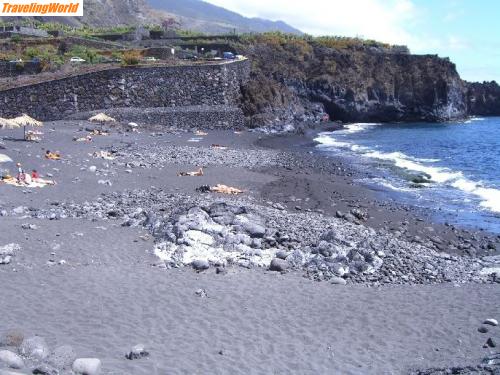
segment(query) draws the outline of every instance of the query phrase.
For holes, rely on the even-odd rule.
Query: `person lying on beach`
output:
[[[29,141],[33,142],[37,142],[41,141],[41,138],[37,135],[41,135],[43,133],[30,131],[26,133],[26,140]]]
[[[210,190],[212,192],[223,193],[221,194],[235,195],[243,193],[243,190],[237,189],[239,188],[232,187],[225,185],[221,184],[217,184],[215,187],[211,187]]]
[[[190,177],[202,176],[204,175],[203,168],[199,168],[197,171],[191,172],[180,172],[176,175],[181,176],[192,176]]]
[[[208,135],[208,133],[198,130],[199,131],[195,131],[194,134],[197,136],[204,136]]]
[[[211,187],[207,185],[204,185],[194,189],[198,192],[202,193],[213,192],[231,195],[235,195],[243,193],[244,191],[240,189],[221,184],[217,184],[216,186]]]
[[[107,160],[114,160],[115,158],[115,157],[112,152],[104,151],[97,151],[93,153],[92,156],[96,158],[101,158]]]
[[[96,129],[95,129],[88,133],[92,136],[108,136],[109,134],[110,133],[102,130]]]
[[[45,154],[45,158],[51,160],[60,160],[61,158],[61,156],[59,152],[52,152],[49,150],[47,150]]]
[[[92,142],[92,137],[89,135],[85,137],[76,138],[78,137],[73,138],[74,141],[79,142]]]
[[[215,149],[226,150],[229,148],[227,146],[223,146],[218,144],[212,144],[211,147]]]

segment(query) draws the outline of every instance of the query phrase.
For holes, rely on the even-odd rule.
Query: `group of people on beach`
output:
[[[17,169],[17,173],[15,177],[12,176],[8,173],[4,173],[1,178],[2,182],[7,184],[19,186],[30,186],[34,184],[38,186],[55,185],[55,182],[50,180],[46,180],[41,177],[38,171],[34,169],[29,173],[25,171],[20,162],[16,164]]]

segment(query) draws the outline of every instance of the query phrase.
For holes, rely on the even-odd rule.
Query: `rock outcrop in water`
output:
[[[447,58],[441,58],[436,55],[411,55],[406,47],[383,45],[379,43],[345,39],[310,40],[277,34],[268,35],[264,34],[244,40],[235,47],[253,60],[252,79],[242,89],[242,107],[250,126],[256,126],[307,121],[318,121],[328,114],[330,119],[348,122],[419,121],[445,121],[464,118],[469,115],[489,115],[500,114],[500,89],[496,83],[469,84],[461,79],[454,64]]]

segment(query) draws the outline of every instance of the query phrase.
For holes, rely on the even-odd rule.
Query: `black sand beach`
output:
[[[184,133],[125,132],[113,127],[109,136],[94,136],[92,142],[73,142],[73,138],[87,135],[90,122],[62,122],[45,123],[43,142],[27,143],[14,140],[19,131],[3,131],[5,147],[0,153],[58,183],[54,186],[34,188],[0,185],[0,246],[19,244],[9,263],[0,265],[0,284],[3,288],[0,312],[0,335],[13,330],[25,336],[42,335],[51,349],[64,344],[72,345],[78,357],[96,357],[102,361],[102,374],[404,374],[424,369],[469,366],[479,373],[493,374],[500,362],[484,360],[499,350],[483,347],[488,338],[500,340],[500,328],[491,326],[486,334],[477,331],[485,319],[500,319],[500,279],[499,238],[493,234],[434,223],[426,213],[407,208],[379,193],[354,183],[358,172],[342,161],[314,154],[310,136],[270,137],[262,134],[208,131],[207,136]],[[246,209],[232,214],[257,219],[243,234],[253,238],[244,248],[255,252],[216,264],[210,260],[209,268],[199,273],[189,264],[181,268],[178,260],[161,261],[154,253],[164,242],[168,251],[170,238],[191,207],[205,207],[192,214],[213,224],[214,202]],[[200,185],[230,185],[245,191],[239,196],[229,196],[195,191]],[[150,357],[133,360],[124,358],[133,346],[143,343]],[[333,254],[324,255],[325,240],[330,249],[350,249],[347,255],[330,267]],[[281,273],[269,270],[268,254],[287,262]],[[180,171],[193,171],[202,166],[205,174],[199,177],[177,177]],[[45,150],[60,151],[63,160],[53,161],[44,158]],[[38,362],[29,360],[18,373],[31,373]],[[110,161],[92,155],[101,151],[109,152]],[[0,167],[15,173],[14,163],[2,163]],[[255,227],[264,226],[265,233],[254,237]],[[352,271],[340,275],[338,262]],[[301,263],[296,260],[299,255],[311,260]],[[213,148],[212,144],[227,146],[225,150]],[[361,254],[352,255],[354,249],[363,249]]]

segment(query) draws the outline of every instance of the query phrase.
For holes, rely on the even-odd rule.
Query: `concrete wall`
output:
[[[80,112],[86,112],[116,108],[150,108],[196,106],[219,106],[236,107],[240,96],[240,85],[249,79],[250,61],[244,60],[225,64],[166,67],[139,67],[119,68],[86,74],[0,91],[0,117],[11,117],[26,113],[41,120],[58,120]]]

